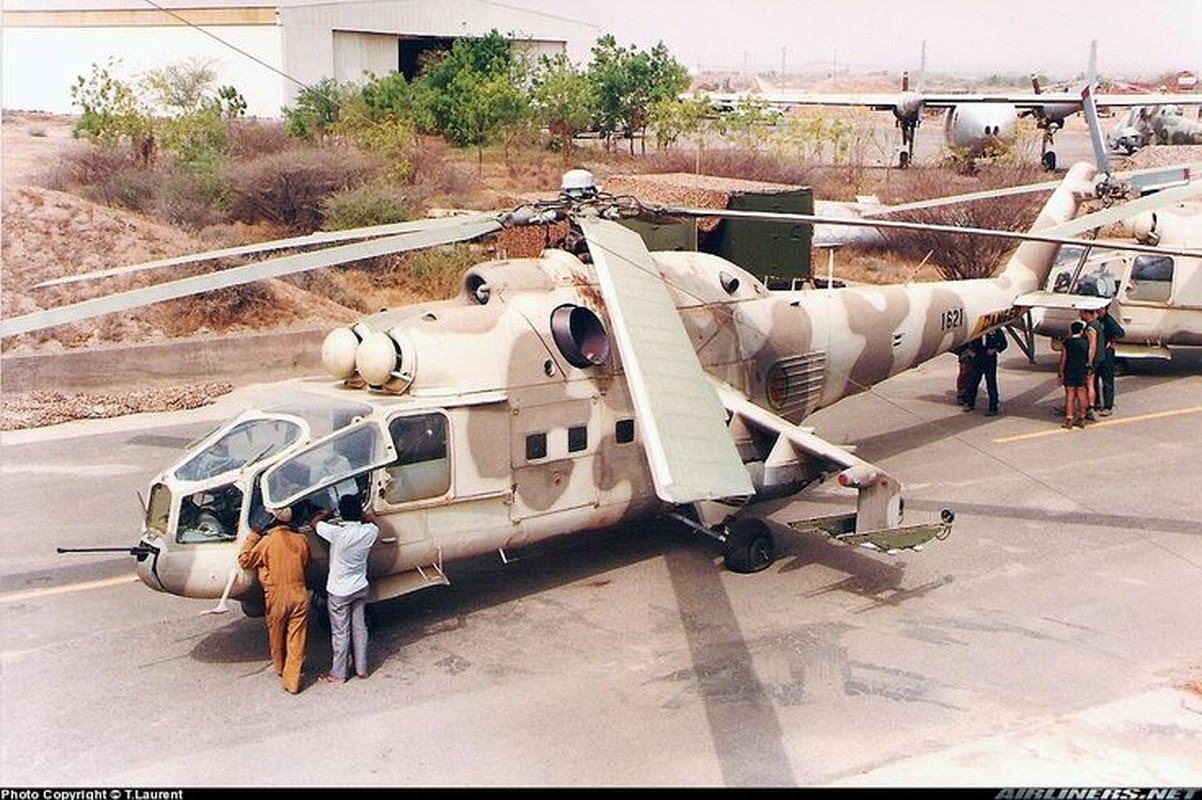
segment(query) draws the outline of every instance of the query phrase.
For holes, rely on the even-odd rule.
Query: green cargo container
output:
[[[721,222],[715,232],[705,238],[714,240],[703,243],[702,249],[727,258],[767,282],[808,280],[811,274],[810,253],[813,227],[807,223],[786,224],[778,222],[727,219]],[[742,193],[731,195],[727,205],[730,210],[814,214],[812,189],[804,188],[777,193]]]
[[[651,251],[696,250],[719,255],[737,264],[775,288],[809,280],[811,274],[810,251],[813,227],[808,223],[786,224],[778,222],[727,219],[720,221],[715,230],[699,233],[695,219],[671,224],[628,220],[623,223],[639,233]],[[811,188],[803,188],[778,192],[738,192],[730,195],[726,207],[731,210],[813,214],[813,197]]]

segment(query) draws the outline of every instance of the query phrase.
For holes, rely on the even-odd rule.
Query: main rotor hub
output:
[[[594,197],[600,192],[593,175],[590,171],[583,169],[572,169],[564,174],[561,183],[561,193],[573,199],[581,199]]]

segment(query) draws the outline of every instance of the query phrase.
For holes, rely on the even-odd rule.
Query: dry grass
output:
[[[93,289],[32,290],[32,284],[50,277],[281,237],[296,218],[279,219],[275,224],[248,213],[246,222],[217,222],[184,229],[153,217],[154,205],[140,213],[91,202],[76,194],[87,191],[92,172],[105,177],[110,188],[121,184],[112,178],[128,168],[125,158],[83,154],[68,134],[71,118],[4,118],[5,232],[3,244],[3,313],[17,315],[144,283],[150,276],[106,282]],[[4,342],[5,348],[73,347],[265,326],[328,322],[340,324],[377,309],[454,295],[465,267],[490,255],[485,249],[465,246],[317,271],[312,274],[209,293],[201,298],[169,302],[103,318],[98,323],[66,326]],[[554,195],[566,168],[581,167],[591,170],[603,185],[608,176],[644,172],[692,172],[698,163],[691,153],[671,152],[632,156],[624,145],[612,153],[591,142],[574,149],[570,160],[537,144],[487,149],[481,162],[474,151],[454,151],[439,140],[422,140],[414,152],[415,179],[402,189],[415,214],[434,207],[485,209],[511,208],[526,199]],[[1030,171],[984,170],[973,176],[934,167],[872,170],[861,165],[821,166],[759,148],[742,151],[728,148],[706,150],[700,167],[707,174],[811,187],[818,198],[850,199],[855,194],[873,193],[891,203],[978,190],[1032,179]],[[890,252],[839,251],[834,276],[850,281],[884,283],[938,278],[939,252],[923,264],[928,251],[947,247],[913,245]],[[239,132],[238,150],[260,164],[286,142],[272,126],[250,126]],[[826,273],[826,255],[815,253],[814,271]],[[30,184],[47,182],[64,191],[50,191]],[[330,182],[326,167],[317,182]]]

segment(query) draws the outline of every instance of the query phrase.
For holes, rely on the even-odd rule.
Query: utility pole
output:
[[[780,79],[783,81],[785,75],[786,55],[786,47],[782,45],[781,50],[781,56]]]

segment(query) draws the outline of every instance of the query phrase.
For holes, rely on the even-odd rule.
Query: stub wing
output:
[[[1023,294],[1014,299],[1014,305],[1023,308],[1043,308],[1081,310],[1096,310],[1104,307],[1112,303],[1112,298],[1089,295],[1081,295],[1040,290]]]
[[[775,436],[770,452],[764,460],[764,484],[783,483],[799,478],[806,480],[823,473],[836,473],[839,485],[857,490],[856,512],[790,521],[789,525],[799,530],[820,530],[848,544],[870,544],[884,550],[916,547],[933,538],[947,538],[955,515],[946,509],[938,523],[902,525],[902,485],[881,467],[863,460],[844,448],[822,439],[810,430],[790,423],[766,409],[756,405],[730,386],[720,385],[718,389],[721,400],[732,417],[732,425],[742,425],[762,436]]]

